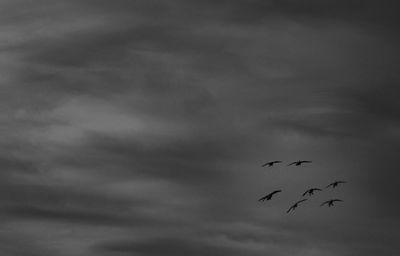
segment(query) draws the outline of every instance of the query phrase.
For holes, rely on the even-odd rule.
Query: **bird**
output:
[[[313,161],[300,160],[298,161],[296,161],[289,164],[286,166],[294,165],[298,166],[304,163],[310,163]]]
[[[259,199],[258,201],[261,201],[270,200],[274,194],[281,192],[283,191],[281,190],[276,190],[267,195]]]
[[[308,199],[303,199],[298,201],[290,207],[287,212],[288,214],[291,210],[295,210],[296,207],[298,207],[298,204],[307,200]]]
[[[322,206],[326,204],[328,204],[328,207],[330,207],[334,205],[334,202],[343,202],[343,200],[337,199],[333,199],[326,201],[321,204],[320,206]]]
[[[325,187],[327,188],[331,186],[334,188],[338,186],[338,184],[342,183],[346,183],[346,181],[337,181],[333,182],[327,186]]]
[[[270,161],[272,162],[268,162],[262,165],[261,167],[266,167],[264,166],[272,167],[273,165],[277,163],[281,163],[283,161]]]
[[[322,189],[316,188],[311,188],[309,189],[303,193],[303,196],[305,196],[308,192],[309,196],[310,196],[314,194],[314,191],[322,191]]]

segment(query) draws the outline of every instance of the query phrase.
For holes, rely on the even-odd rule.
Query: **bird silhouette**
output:
[[[281,192],[283,191],[281,190],[276,190],[267,195],[259,199],[258,201],[261,201],[270,200],[274,194]]]
[[[346,181],[337,181],[333,182],[327,186],[325,187],[327,188],[331,186],[333,187],[331,188],[334,188],[338,186],[338,184],[342,183],[346,183]]]
[[[337,199],[334,199],[326,201],[319,206],[322,206],[326,204],[328,204],[328,207],[330,207],[334,205],[334,202],[343,202],[343,200]]]
[[[298,201],[290,207],[287,211],[288,214],[291,210],[295,210],[295,208],[297,208],[299,203],[306,201],[308,199],[303,199]]]
[[[296,161],[289,164],[286,166],[294,165],[298,166],[304,163],[310,163],[313,161],[300,160],[298,161]]]
[[[314,191],[322,191],[322,189],[316,188],[311,188],[309,189],[303,193],[303,196],[305,196],[308,192],[309,196],[310,196],[314,194]]]
[[[281,163],[283,161],[270,161],[272,162],[268,162],[262,165],[262,167],[269,166],[267,167],[272,167],[273,165],[277,163]]]

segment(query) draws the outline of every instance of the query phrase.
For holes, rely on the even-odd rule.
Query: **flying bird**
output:
[[[309,196],[310,196],[314,194],[314,191],[322,191],[322,189],[316,188],[311,188],[309,189],[303,193],[303,196],[305,196],[308,192]]]
[[[343,202],[343,200],[337,199],[334,199],[326,201],[319,206],[322,206],[326,204],[328,204],[328,207],[330,207],[334,205],[334,202]]]
[[[333,182],[327,186],[325,187],[327,188],[331,186],[334,188],[338,186],[338,184],[342,183],[346,183],[346,181],[337,181]]]
[[[310,163],[313,161],[300,160],[298,161],[296,161],[289,164],[286,166],[294,165],[298,166],[304,163]]]
[[[295,208],[297,208],[299,203],[306,201],[308,199],[303,199],[298,201],[290,207],[287,212],[288,214],[291,210],[295,210]]]
[[[274,194],[281,192],[283,191],[281,190],[276,190],[267,195],[259,199],[258,201],[261,201],[270,200]]]
[[[262,165],[262,167],[269,166],[267,167],[272,167],[273,165],[277,163],[281,163],[283,161],[270,161],[272,162],[268,162]]]

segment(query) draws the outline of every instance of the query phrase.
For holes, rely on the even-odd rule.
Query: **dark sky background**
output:
[[[172,1],[84,0],[2,0],[0,4],[0,130],[0,254],[26,256],[106,256],[110,255],[177,256],[181,255],[202,256],[316,255],[320,256],[399,255],[399,220],[400,86],[399,16],[396,1],[347,1],[247,0],[224,1],[176,0]],[[347,180],[347,184],[317,194],[289,215],[285,211],[310,187],[323,187],[335,180]],[[269,169],[259,167],[267,160],[281,160],[285,163],[300,159],[313,160],[311,165],[296,167],[277,166]],[[276,189],[284,190],[270,201],[260,204],[256,199]],[[332,197],[345,200],[334,207],[319,207],[320,203]]]

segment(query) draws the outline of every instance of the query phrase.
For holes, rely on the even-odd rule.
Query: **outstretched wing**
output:
[[[339,183],[337,184],[342,183],[346,183],[346,181],[336,181],[336,183]]]
[[[333,186],[334,183],[332,183],[327,186],[326,187],[326,188],[330,188],[328,187]]]
[[[288,214],[293,208],[293,206],[291,206],[287,211]]]
[[[303,197],[304,196],[310,191],[310,189],[306,191],[303,193]]]
[[[268,196],[269,195],[265,196],[259,199],[258,201],[264,201]]]
[[[308,199],[304,199],[297,201],[296,204],[298,204],[307,200]]]
[[[259,199],[258,201],[264,201],[266,199],[270,199],[271,196],[272,198],[272,194],[273,195],[282,191],[283,190],[276,190]]]
[[[343,200],[337,199],[334,199],[330,201],[334,202],[343,202]]]
[[[299,162],[303,163],[311,163],[313,161],[303,160]]]
[[[288,166],[289,166],[297,163],[298,162],[293,162],[287,165]]]
[[[264,164],[260,167],[264,167],[270,164],[272,162],[268,162]]]
[[[276,190],[272,192],[271,195],[272,195],[283,191],[281,190]]]
[[[328,201],[330,200],[324,202],[319,206],[322,206],[330,202]]]
[[[268,165],[272,166],[273,164],[277,163],[281,163],[281,161],[270,161],[272,162],[268,162],[262,165],[262,167],[264,167]]]

